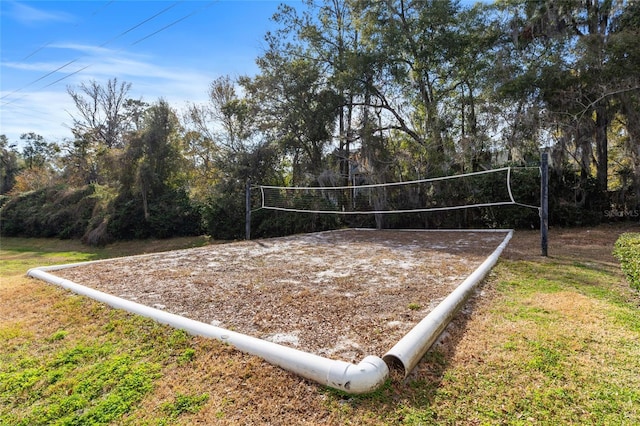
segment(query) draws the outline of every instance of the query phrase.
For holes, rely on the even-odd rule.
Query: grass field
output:
[[[73,241],[2,239],[0,256],[0,425],[197,424],[351,424],[355,425],[510,424],[640,424],[640,295],[630,289],[611,253],[616,236],[628,229],[617,227],[604,228],[550,231],[549,259],[538,257],[536,232],[518,232],[477,295],[451,324],[442,343],[432,350],[405,381],[396,374],[379,392],[355,398],[311,383],[217,342],[193,337],[25,277],[29,267],[196,246],[208,243],[205,238],[121,243],[96,251]]]

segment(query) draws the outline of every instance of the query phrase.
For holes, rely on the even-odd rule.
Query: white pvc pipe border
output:
[[[381,386],[388,377],[389,371],[384,361],[377,356],[367,356],[357,365],[337,360],[333,360],[221,328],[173,314],[89,288],[48,273],[51,270],[58,270],[68,267],[78,266],[80,264],[72,264],[29,269],[27,275],[56,285],[107,304],[113,307],[141,315],[186,331],[191,334],[220,340],[230,344],[243,352],[260,357],[266,361],[311,380],[350,393],[357,394],[370,392]]]
[[[48,272],[112,260],[108,259],[94,261],[32,268],[28,271],[27,275],[61,287],[119,309],[128,311],[186,331],[191,334],[219,340],[230,344],[243,352],[257,356],[272,364],[321,384],[353,394],[369,393],[380,387],[386,380],[389,374],[388,365],[402,365],[406,376],[415,367],[475,288],[497,261],[499,256],[513,234],[513,230],[508,230],[508,234],[498,248],[464,281],[428,315],[395,345],[382,359],[376,356],[367,356],[357,365],[338,360],[333,360],[194,320],[160,310],[96,290],[56,276]],[[466,230],[466,232],[503,232],[506,230]]]
[[[453,317],[468,299],[472,292],[478,284],[487,274],[495,264],[504,249],[513,235],[513,230],[509,230],[502,242],[487,259],[435,308],[394,346],[383,356],[383,360],[389,365],[403,367],[405,378],[412,371],[449,323]]]

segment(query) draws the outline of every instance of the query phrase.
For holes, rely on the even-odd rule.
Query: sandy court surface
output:
[[[216,245],[136,257],[125,258],[57,271],[56,275],[107,293],[183,316],[330,358],[358,363],[366,355],[382,356],[489,256],[505,237],[507,232],[404,231],[342,230],[338,231]]]

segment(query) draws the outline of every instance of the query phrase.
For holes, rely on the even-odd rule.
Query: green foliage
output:
[[[65,338],[67,334],[67,331],[63,330],[59,330],[52,334],[49,339],[50,342],[53,342],[61,340]]]
[[[175,349],[184,348],[188,345],[190,338],[189,334],[183,330],[174,330],[167,342],[169,346]]]
[[[540,222],[538,209],[521,206],[506,206],[482,209],[481,216],[483,222],[480,226],[487,227],[525,229],[538,228]],[[540,206],[540,171],[536,168],[518,168],[511,169],[510,186],[511,194],[516,202],[532,206]],[[505,185],[503,181],[492,179],[486,179],[491,175],[487,175],[487,178],[481,180],[480,190],[483,194],[495,192],[502,189]],[[494,195],[496,200],[500,200],[504,195],[498,193]]]
[[[103,245],[114,240],[197,235],[204,231],[216,239],[242,239],[245,233],[245,184],[239,179],[225,179],[214,187],[215,191],[204,205],[198,206],[183,190],[166,188],[163,193],[148,197],[146,218],[141,195],[121,194],[114,199],[116,193],[106,186],[90,185],[80,188],[52,187],[9,198],[2,208],[0,218],[0,229],[3,236],[82,238],[84,242],[95,245]],[[485,227],[538,228],[539,219],[537,210],[518,206],[506,206],[442,212],[390,215],[383,216],[383,226],[387,228],[444,227]],[[596,197],[594,179],[588,180],[583,190],[578,176],[566,171],[560,175],[552,172],[550,176],[550,225],[573,226],[599,223],[605,216],[589,200]],[[385,191],[385,203],[389,208],[409,209],[430,204],[440,205],[473,203],[479,201],[505,199],[505,186],[501,176],[487,176],[459,186],[442,186],[432,194],[421,193],[416,196],[394,189]],[[377,225],[372,216],[344,217],[323,214],[278,212],[258,210],[252,213],[252,237],[269,237],[339,228],[346,225],[372,227]],[[539,176],[536,169],[524,169],[512,171],[512,192],[516,201],[534,205],[539,205]],[[293,206],[332,210],[334,206],[324,206],[327,200],[304,195],[291,201]]]
[[[195,350],[192,348],[188,348],[184,350],[184,351],[178,358],[178,364],[185,364],[190,362],[194,360],[195,354]]]
[[[80,188],[70,188],[62,186],[51,187],[23,194],[12,198],[2,206],[0,218],[0,233],[5,236],[49,237],[66,238],[81,238],[87,231],[92,217],[101,200],[97,190],[98,185],[90,185]]]
[[[0,423],[20,425],[78,425],[82,424],[101,425],[109,424],[126,413],[147,393],[152,389],[152,381],[157,376],[158,365],[136,360],[129,355],[114,353],[113,345],[97,343],[90,345],[75,343],[70,346],[59,346],[49,353],[37,358],[29,358],[17,347],[0,366],[0,400],[5,408],[9,409],[18,407],[29,408],[15,411],[0,411]],[[60,339],[48,339],[51,344],[60,344]],[[10,362],[14,359],[19,362]]]
[[[6,136],[2,134],[0,137],[0,196],[1,196],[11,190],[15,182],[15,178],[19,171],[18,162],[18,153],[15,146],[10,144]],[[2,201],[0,198],[0,207],[3,205]]]
[[[621,235],[615,244],[615,247],[613,253],[620,261],[622,269],[627,276],[631,287],[640,290],[640,233],[626,233]]]
[[[260,211],[252,216],[252,235],[262,238],[280,236],[303,233],[316,232],[340,228],[342,223],[338,215],[319,214],[309,213],[297,213],[274,211]]]
[[[54,143],[47,143],[44,138],[40,135],[31,132],[29,133],[22,134],[20,138],[24,145],[22,156],[25,162],[26,168],[31,169],[38,168],[42,168],[49,166],[48,162],[60,148]]]
[[[174,402],[170,402],[163,404],[162,411],[170,418],[174,420],[182,414],[192,414],[197,413],[200,409],[209,399],[209,395],[205,393],[201,395],[186,395],[181,393],[177,393]]]
[[[263,238],[335,229],[341,226],[339,218],[335,215],[307,213],[297,213],[267,210],[259,210],[252,213],[251,224],[251,232],[252,238]],[[204,208],[204,220],[207,225],[207,232],[212,238],[226,240],[241,239],[245,237],[245,187],[239,184],[235,185],[231,184],[228,191],[211,198]]]
[[[172,237],[198,235],[202,232],[200,211],[189,200],[187,194],[182,191],[168,191],[156,197],[151,198],[148,202],[148,213],[146,217],[141,197],[137,196],[119,196],[113,203],[113,213],[108,223],[107,228],[109,235],[118,240],[124,240],[150,238],[167,238]]]
[[[0,230],[2,236],[73,238],[82,238],[84,242],[94,245],[103,245],[116,239],[122,240],[153,237],[158,238],[198,235],[202,232],[200,211],[189,199],[186,193],[180,190],[169,190],[148,202],[148,215],[146,219],[140,198],[115,197],[115,192],[98,185],[89,185],[81,188],[53,187],[27,193],[12,198],[2,206],[0,218]]]
[[[11,197],[9,196],[4,195],[0,195],[0,208],[2,208],[7,202],[11,200]]]
[[[549,181],[549,223],[558,226],[588,226],[600,223],[604,217],[602,209],[602,197],[598,194],[596,180],[592,177],[582,178],[578,173],[566,168],[555,170],[550,170]]]
[[[229,180],[221,183],[217,187],[217,193],[209,198],[203,209],[203,218],[206,225],[206,233],[215,239],[230,240],[244,238],[245,232],[245,185],[240,181]]]

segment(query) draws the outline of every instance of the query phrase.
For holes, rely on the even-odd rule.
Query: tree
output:
[[[491,67],[484,52],[491,47],[496,35],[488,31],[479,8],[463,12],[456,1],[408,1],[328,0],[320,2],[309,1],[305,12],[299,14],[292,7],[282,6],[275,19],[283,26],[276,34],[267,37],[271,52],[277,52],[281,57],[309,61],[322,72],[319,83],[340,96],[336,155],[340,157],[340,171],[343,176],[349,176],[347,164],[351,159],[351,145],[367,150],[368,143],[376,146],[368,152],[378,151],[389,144],[386,140],[412,140],[416,145],[413,150],[423,152],[434,170],[446,171],[455,155],[454,140],[464,138],[485,141],[488,137],[478,120],[480,110],[475,101],[481,92],[480,74]],[[486,151],[484,143],[475,143],[474,150]],[[474,154],[471,162],[477,167],[479,155]],[[377,179],[384,179],[382,171]]]
[[[113,212],[108,222],[107,231],[115,239],[159,237],[163,238],[172,236],[193,235],[201,232],[200,215],[189,199],[187,183],[186,160],[183,154],[182,132],[177,115],[165,100],[160,99],[145,111],[140,130],[131,134],[121,160],[123,165],[119,178],[120,184],[119,192],[112,205]]]
[[[20,157],[23,165],[19,171],[15,176],[15,182],[11,191],[13,193],[20,193],[44,188],[51,185],[55,182],[58,175],[55,165],[59,151],[59,146],[55,143],[49,143],[40,135],[33,132],[22,134],[20,138],[24,145]]]
[[[390,112],[395,121],[391,128],[404,132],[419,144],[432,146],[435,152],[445,153],[446,128],[444,124],[441,109],[455,82],[449,78],[455,58],[459,27],[457,21],[459,7],[456,3],[448,1],[400,1],[360,1],[363,42],[371,53],[376,52],[375,65],[380,67],[378,83],[371,88],[379,106]]]
[[[73,117],[72,130],[75,139],[65,147],[69,156],[69,162],[72,166],[72,172],[78,173],[79,180],[85,180],[87,184],[92,182],[117,186],[120,163],[120,157],[126,147],[129,135],[140,127],[142,120],[142,115],[148,106],[144,101],[127,98],[132,83],[120,82],[115,77],[103,85],[95,81],[81,84],[78,88],[68,87],[67,91],[74,102],[78,115]]]
[[[4,194],[10,191],[14,185],[16,176],[19,172],[18,159],[18,153],[15,145],[10,144],[6,135],[2,134],[0,137],[0,194]]]
[[[192,167],[191,193],[201,202],[216,192],[216,186],[224,179],[240,179],[243,183],[252,172],[245,170],[239,171],[240,158],[260,143],[256,138],[257,132],[255,116],[257,111],[249,100],[238,96],[235,82],[227,75],[213,81],[209,87],[209,101],[202,105],[191,105],[187,111],[186,125],[192,128],[185,134],[186,154]]]
[[[271,132],[272,136],[290,157],[292,164],[292,184],[299,184],[316,178],[325,167],[324,158],[327,148],[333,137],[333,131],[338,111],[338,106],[342,101],[339,95],[323,84],[321,70],[312,62],[304,59],[281,56],[281,52],[272,50],[257,61],[263,73],[252,79],[244,78],[240,82],[251,98],[253,103],[260,106],[259,115],[261,130]]]
[[[59,152],[59,147],[54,143],[48,143],[42,136],[32,132],[21,135],[20,139],[22,140],[24,145],[22,153],[22,157],[25,163],[25,167],[29,169],[43,168],[47,167],[57,152]]]
[[[333,155],[339,166],[339,174],[342,179],[342,184],[348,184],[351,172],[350,161],[352,150],[358,143],[358,115],[356,103],[362,104],[362,97],[364,93],[363,74],[367,74],[370,70],[365,64],[366,58],[362,53],[353,5],[350,1],[328,0],[323,2],[305,1],[306,10],[300,14],[292,7],[283,5],[273,19],[283,27],[277,32],[266,36],[272,51],[279,51],[282,56],[308,60],[321,70],[326,88],[334,91],[339,100],[337,106],[337,133],[333,139],[338,143]],[[363,118],[367,113],[368,106],[361,107]]]
[[[608,95],[614,98],[617,109],[616,122],[622,125],[624,131],[620,133],[618,145],[622,152],[622,158],[616,171],[623,181],[622,190],[634,194],[635,204],[629,207],[633,209],[640,205],[640,60],[640,50],[637,42],[640,35],[640,3],[629,1],[621,14],[614,19],[608,45],[608,53],[610,57],[608,64],[612,69],[612,74],[616,76],[616,85],[609,88]],[[624,181],[631,181],[632,185],[627,186]]]
[[[20,171],[16,178],[16,183],[14,187],[14,192],[24,192],[43,188],[51,185],[55,178],[54,161],[59,149],[58,145],[54,143],[49,143],[40,135],[33,132],[21,134],[20,138],[24,145],[21,156],[24,163],[24,169]]]
[[[176,115],[167,102],[161,99],[146,111],[142,129],[132,136],[125,154],[125,167],[121,181],[125,191],[141,197],[145,220],[149,218],[149,202],[152,197],[161,195],[168,191],[181,188],[184,183],[181,175],[181,171],[184,161],[181,150],[181,142],[179,132],[179,123]]]
[[[89,134],[95,142],[108,148],[124,148],[124,142],[123,135],[128,128],[125,112],[125,105],[128,93],[131,87],[131,83],[122,82],[118,84],[117,78],[108,80],[104,86],[93,80],[88,83],[81,83],[78,91],[72,87],[67,87],[67,91],[73,100],[80,117],[73,117],[72,130],[78,135]]]
[[[592,174],[591,167],[595,167],[596,187],[594,208],[599,209],[607,200],[609,156],[611,123],[619,109],[615,94],[634,92],[629,81],[637,81],[638,70],[628,66],[630,58],[635,57],[638,48],[629,43],[615,43],[626,38],[619,33],[624,26],[615,27],[623,15],[633,16],[633,2],[589,0],[579,1],[502,2],[499,7],[512,16],[509,20],[512,50],[519,53],[521,72],[514,71],[514,78],[503,80],[502,89],[512,90],[519,99],[532,99],[534,115],[545,108],[545,123],[531,120],[540,129],[545,126],[555,139],[556,163],[564,163],[567,157],[574,160],[580,171],[583,190]],[[620,58],[626,70],[621,74]]]

